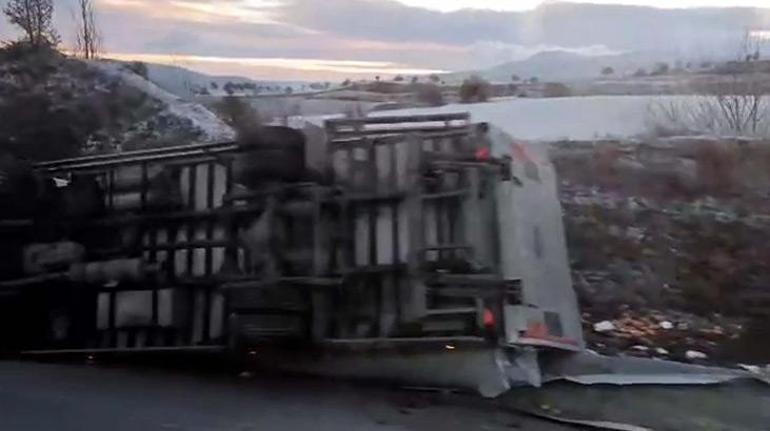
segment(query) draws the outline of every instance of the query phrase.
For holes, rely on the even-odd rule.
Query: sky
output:
[[[523,11],[533,9],[545,2],[539,0],[399,0],[399,2],[407,5],[427,8],[442,11],[454,11],[466,8],[487,9],[502,11]],[[630,5],[648,6],[659,8],[677,8],[743,6],[754,7],[766,7],[770,4],[770,0],[591,0],[591,3],[599,4]]]
[[[522,60],[543,51],[562,50],[585,55],[609,55],[629,52],[664,50],[692,53],[705,53],[733,42],[747,28],[770,32],[770,8],[758,11],[745,9],[701,11],[670,9],[700,6],[770,6],[770,0],[596,0],[595,3],[622,4],[663,7],[668,9],[615,7],[607,5],[578,5],[549,0],[543,3],[533,0],[95,0],[106,55],[124,60],[131,59],[177,65],[212,74],[245,76],[258,79],[283,80],[342,80],[346,78],[421,74],[483,68],[510,61]],[[66,48],[74,39],[73,13],[75,0],[55,0],[56,23]],[[15,37],[13,29],[3,21],[0,25],[0,39]]]

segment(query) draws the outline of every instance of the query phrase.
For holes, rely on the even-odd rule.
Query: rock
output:
[[[593,328],[595,332],[603,333],[606,332],[613,331],[617,328],[613,322],[605,320],[594,324]]]
[[[664,348],[659,347],[655,349],[655,353],[659,355],[668,355],[669,353],[669,351],[668,350]]]
[[[672,322],[668,321],[661,321],[659,325],[661,329],[668,330],[670,330],[674,328],[674,326]]]
[[[685,354],[686,358],[689,360],[704,360],[708,358],[708,355],[702,352],[693,350],[688,350]]]
[[[649,348],[647,346],[641,345],[635,345],[630,348],[633,350],[641,352],[645,352],[649,351]]]

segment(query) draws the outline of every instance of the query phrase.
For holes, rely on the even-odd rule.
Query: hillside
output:
[[[0,50],[0,119],[0,149],[31,159],[52,159],[85,153],[108,152],[165,145],[224,140],[232,138],[232,130],[207,109],[199,105],[185,102],[143,78],[142,73],[115,62],[85,62],[48,49],[31,49],[18,44]]]
[[[166,91],[183,98],[187,99],[198,96],[214,96],[223,97],[231,94],[237,96],[250,96],[286,94],[289,87],[291,93],[319,91],[324,90],[325,83],[314,83],[299,81],[271,81],[255,80],[240,76],[223,76],[211,75],[194,71],[180,66],[151,63],[141,63],[146,68],[148,79]]]

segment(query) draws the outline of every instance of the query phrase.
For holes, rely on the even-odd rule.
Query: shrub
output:
[[[549,98],[562,97],[571,97],[572,93],[569,87],[562,83],[546,83],[543,90],[543,97]]]
[[[15,62],[19,64],[25,72],[34,75],[39,78],[55,70],[58,65],[64,60],[64,56],[51,46],[46,45],[36,46],[24,41],[6,43],[0,50],[0,62]]]
[[[10,103],[0,103],[0,118],[4,118],[0,125],[0,150],[8,152],[18,157],[34,160],[42,160],[76,156],[79,152],[84,141],[81,127],[81,113],[73,110],[55,109],[48,95],[39,93],[17,95]]]
[[[387,94],[393,94],[400,93],[404,91],[403,85],[394,82],[382,81],[374,81],[361,86],[361,90],[378,93]]]
[[[695,158],[697,165],[697,172],[698,180],[703,192],[710,194],[719,194],[728,193],[734,190],[740,178],[740,170],[738,164],[738,156],[736,148],[709,142],[698,145],[695,154]]]
[[[440,87],[432,83],[427,84],[423,84],[418,86],[416,93],[417,100],[422,103],[432,106],[441,106],[445,104],[443,94]]]
[[[473,75],[469,79],[464,80],[460,88],[460,98],[462,103],[471,103],[486,102],[490,97],[492,89],[490,83],[477,75]]]
[[[670,68],[669,64],[664,62],[659,62],[661,63],[657,63],[651,75],[664,75],[669,73],[670,72]]]
[[[258,112],[249,104],[239,97],[233,96],[227,96],[223,98],[222,102],[215,106],[216,111],[223,120],[240,134],[248,133],[259,126],[261,122]]]

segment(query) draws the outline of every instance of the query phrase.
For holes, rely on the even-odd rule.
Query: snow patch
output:
[[[583,97],[551,98],[499,98],[486,103],[464,104],[449,104],[441,107],[427,108],[413,108],[397,110],[372,112],[370,116],[411,115],[443,113],[470,112],[473,122],[487,122],[500,128],[514,138],[529,141],[586,140],[609,138],[628,138],[647,134],[649,130],[648,118],[649,106],[653,103],[688,103],[695,100],[692,96],[587,96]],[[328,116],[320,118],[307,120],[316,122],[336,116]]]

